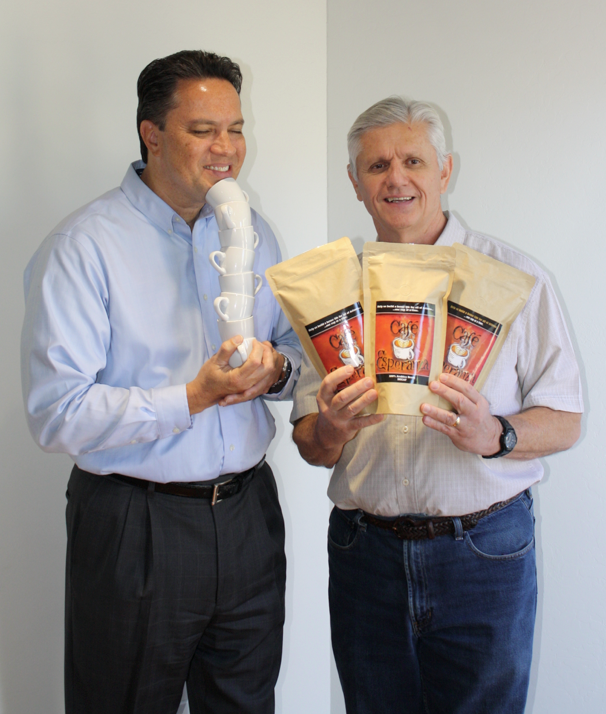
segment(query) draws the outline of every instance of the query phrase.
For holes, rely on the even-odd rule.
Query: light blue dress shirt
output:
[[[192,417],[189,413],[185,386],[221,345],[213,302],[220,292],[218,275],[208,261],[209,252],[220,249],[217,224],[211,206],[205,205],[191,232],[189,226],[138,177],[145,164],[136,162],[130,166],[121,185],[66,218],[46,239],[31,260],[25,272],[26,312],[22,336],[22,373],[24,397],[29,426],[34,438],[44,451],[69,453],[80,468],[98,474],[118,473],[160,482],[210,480],[222,474],[245,471],[261,459],[275,433],[274,420],[263,400],[288,397],[298,374],[301,347],[265,280],[254,302],[255,334],[260,341],[269,340],[293,363],[293,375],[282,393],[227,407],[213,406]],[[266,268],[282,260],[278,244],[268,224],[252,210],[254,230],[260,235],[253,270],[264,277]]]

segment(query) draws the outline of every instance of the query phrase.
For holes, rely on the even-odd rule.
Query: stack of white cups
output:
[[[254,251],[258,243],[258,236],[253,229],[248,196],[231,177],[218,182],[207,192],[206,200],[214,210],[219,229],[221,250],[212,252],[209,257],[211,264],[219,274],[221,294],[214,302],[214,307],[219,317],[217,322],[222,342],[240,334],[245,339],[229,360],[230,366],[234,368],[241,366],[247,359],[251,351],[255,332],[253,314],[255,297],[262,284],[262,277],[253,273]]]

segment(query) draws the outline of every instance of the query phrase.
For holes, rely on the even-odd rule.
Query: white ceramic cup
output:
[[[413,341],[409,339],[403,339],[399,337],[393,340],[393,348],[394,356],[398,359],[409,361],[414,359],[414,348],[415,346]]]
[[[254,339],[254,317],[231,321],[218,320],[218,327],[221,339],[223,343],[235,336],[240,335],[244,338],[243,342],[237,349],[231,357],[229,363],[232,368],[240,367],[248,358],[252,349],[252,343]]]
[[[233,229],[252,225],[251,216],[251,210],[249,204],[245,201],[233,201],[220,204],[215,209],[215,214],[220,230]]]
[[[206,202],[210,204],[213,209],[220,204],[233,201],[244,201],[248,202],[249,198],[245,191],[240,188],[235,179],[231,178],[227,178],[221,180],[209,189],[206,195]]]
[[[263,283],[263,277],[252,272],[235,273],[231,274],[219,275],[219,282],[222,293],[235,293],[252,296],[256,295],[260,289]]]
[[[230,273],[239,273],[250,272],[253,267],[255,254],[253,250],[249,250],[238,247],[232,246],[223,251],[212,251],[209,256],[209,261],[216,271],[222,275]]]
[[[241,247],[248,250],[252,250],[256,249],[259,241],[259,236],[254,230],[253,226],[244,226],[246,227],[232,229],[220,230],[219,235],[221,246],[223,250],[231,246]]]
[[[214,300],[214,309],[221,320],[226,321],[241,320],[252,316],[255,300],[254,296],[232,293],[223,293]]]

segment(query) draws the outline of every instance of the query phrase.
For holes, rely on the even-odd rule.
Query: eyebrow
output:
[[[190,126],[201,124],[213,126],[218,126],[219,122],[207,119],[199,118],[201,119],[195,119],[189,122]],[[238,119],[229,124],[230,127],[239,125],[240,126],[244,125],[244,119]]]

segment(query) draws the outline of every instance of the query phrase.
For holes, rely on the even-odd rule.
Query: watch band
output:
[[[275,394],[280,392],[284,388],[290,377],[292,372],[292,365],[288,357],[282,353],[278,353],[282,355],[284,360],[282,370],[280,377],[270,388],[266,394]]]
[[[500,438],[500,450],[494,454],[482,456],[485,459],[490,459],[502,457],[512,452],[517,443],[517,436],[514,428],[504,417],[497,415],[492,415],[499,420],[503,428]]]

